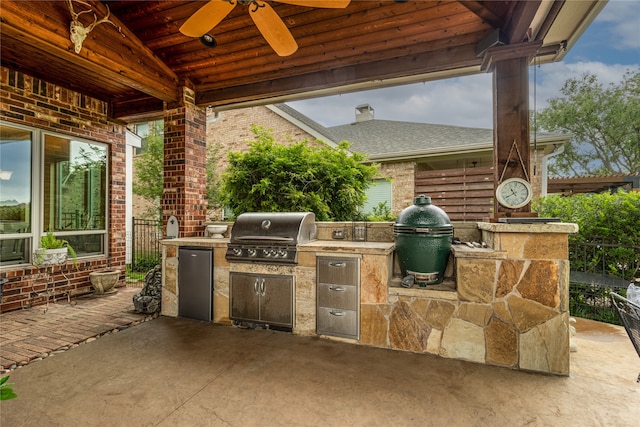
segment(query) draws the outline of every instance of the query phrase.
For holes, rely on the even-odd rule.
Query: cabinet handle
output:
[[[262,278],[260,284],[260,290],[261,296],[265,296],[265,280],[266,279]]]
[[[346,312],[342,311],[331,310],[328,312],[332,315],[336,316],[341,317],[346,315]]]
[[[256,278],[253,285],[254,289],[254,292],[257,296],[259,293],[258,285],[259,283],[259,278]]]
[[[339,286],[331,286],[330,285],[329,290],[334,291],[338,291],[343,292],[347,290],[343,287]]]
[[[329,262],[329,266],[334,267],[342,268],[347,266],[345,262]]]

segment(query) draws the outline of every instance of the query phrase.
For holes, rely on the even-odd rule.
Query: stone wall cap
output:
[[[333,241],[323,240],[318,240],[298,245],[298,252],[314,252],[323,251],[328,253],[332,252],[341,253],[356,253],[363,254],[386,255],[392,253],[395,248],[395,242],[375,242],[369,241],[365,242],[357,241],[347,241],[337,240]]]
[[[579,229],[578,225],[574,223],[556,223],[534,224],[519,224],[497,223],[479,222],[477,227],[481,230],[504,233],[528,233],[532,234],[539,233],[547,233],[570,234],[577,233]]]
[[[471,248],[463,244],[464,245],[452,245],[451,249],[454,254],[456,258],[467,258],[490,259],[506,259],[508,255],[507,251],[497,250],[490,248]]]
[[[188,246],[217,247],[222,247],[226,248],[230,238],[222,238],[200,237],[182,237],[184,238],[164,239],[160,240],[160,243],[165,246]]]

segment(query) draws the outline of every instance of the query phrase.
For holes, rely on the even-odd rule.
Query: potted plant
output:
[[[102,296],[111,295],[117,293],[117,289],[115,289],[115,285],[118,283],[121,271],[118,269],[108,269],[103,271],[94,271],[89,274],[90,281],[94,288],[94,296]]]
[[[35,259],[33,264],[37,266],[45,266],[62,264],[66,261],[68,256],[72,256],[71,257],[75,266],[77,259],[77,255],[75,251],[68,241],[56,238],[52,231],[48,231],[40,240],[40,247],[35,252]]]

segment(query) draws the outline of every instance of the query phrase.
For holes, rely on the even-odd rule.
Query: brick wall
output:
[[[125,129],[123,125],[109,121],[107,117],[108,104],[93,98],[4,67],[0,67],[0,120],[92,141],[108,144],[109,152],[109,166],[108,175],[109,191],[108,220],[108,256],[95,257],[85,260],[79,260],[75,267],[71,261],[48,272],[31,266],[15,267],[8,266],[0,269],[0,276],[9,279],[4,288],[0,312],[7,311],[45,303],[45,297],[34,297],[34,292],[42,291],[48,279],[54,284],[56,293],[69,292],[72,296],[92,292],[88,276],[90,272],[108,267],[119,268],[124,272],[125,262],[125,207],[126,203],[125,184]]]
[[[163,223],[165,227],[170,216],[175,216],[179,224],[179,237],[186,237],[203,236],[206,211],[206,110],[194,105],[195,95],[193,90],[186,87],[182,91],[182,102],[176,105],[171,105],[166,108],[164,115],[164,184],[162,200]]]
[[[391,209],[393,214],[397,215],[405,208],[413,204],[414,194],[414,190],[415,172],[416,166],[415,162],[400,162],[396,163],[385,163],[380,165],[380,175],[392,179],[392,204]]]
[[[225,170],[227,163],[227,152],[238,151],[244,152],[248,151],[250,142],[255,140],[255,136],[251,131],[252,124],[271,129],[276,142],[287,144],[308,140],[311,146],[317,145],[314,137],[264,106],[258,106],[220,112],[218,118],[214,121],[210,115],[207,127],[207,144],[218,144],[221,148],[221,158],[219,162],[219,171]]]
[[[250,142],[255,141],[255,136],[251,129],[252,125],[258,125],[271,130],[276,142],[284,144],[296,143],[304,140],[308,141],[310,146],[318,146],[323,144],[317,142],[313,136],[283,118],[265,106],[259,106],[220,112],[215,119],[213,113],[208,113],[207,134],[207,145],[219,145],[219,159],[217,163],[219,177],[228,166],[228,153],[233,151],[248,152]],[[222,220],[222,210],[214,211],[210,210],[207,215],[209,220]]]

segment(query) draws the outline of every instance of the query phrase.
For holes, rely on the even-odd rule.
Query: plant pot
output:
[[[117,293],[117,289],[114,288],[118,281],[120,276],[120,270],[109,270],[105,271],[94,271],[89,274],[90,281],[94,288],[94,296],[100,296],[111,295]]]
[[[35,259],[33,263],[37,266],[45,266],[58,265],[62,264],[67,261],[68,255],[68,248],[66,247],[55,249],[44,249],[40,248],[36,249],[35,254]]]
[[[205,230],[206,228],[206,233],[209,237],[214,238],[224,238],[223,234],[227,231],[228,226],[226,225],[214,224],[207,224]]]

